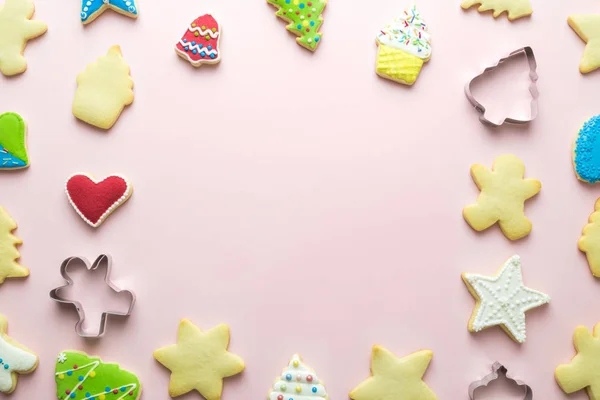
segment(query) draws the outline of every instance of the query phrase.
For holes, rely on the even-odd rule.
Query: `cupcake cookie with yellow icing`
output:
[[[377,35],[378,51],[376,65],[376,73],[380,76],[407,85],[412,85],[416,80],[424,63],[430,60],[431,54],[431,37],[427,30],[427,25],[415,5],[403,12],[401,16],[394,19],[392,23],[385,26]]]

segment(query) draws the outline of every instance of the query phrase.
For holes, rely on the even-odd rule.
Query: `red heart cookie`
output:
[[[92,176],[84,173],[79,173],[73,175],[67,179],[65,189],[70,203],[85,222],[93,227],[97,227],[114,211],[121,205],[128,200],[132,193],[133,189],[131,184],[125,177],[118,175],[112,175],[107,177],[100,181],[96,181]]]

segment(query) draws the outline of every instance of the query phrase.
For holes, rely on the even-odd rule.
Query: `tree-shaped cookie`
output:
[[[474,181],[481,192],[475,204],[466,206],[463,210],[463,215],[468,224],[477,231],[485,230],[498,222],[502,231],[506,237],[512,240],[516,240],[528,235],[532,228],[532,223],[524,216],[524,202],[541,191],[541,182],[534,179],[523,179],[525,167],[522,161],[514,155],[501,155],[495,159],[491,172],[485,165],[476,164],[471,167],[471,174]]]
[[[314,51],[320,42],[322,34],[318,31],[323,22],[322,13],[327,4],[327,0],[314,0],[310,1],[302,0],[267,0],[268,3],[278,8],[276,15],[289,23],[286,28],[298,36],[296,40],[301,46],[309,50]]]
[[[130,76],[130,69],[123,59],[120,47],[116,45],[110,48],[107,55],[100,57],[97,61],[90,64],[77,77],[78,86],[73,103],[72,110],[75,117],[91,125],[104,129],[111,129],[125,107],[133,102],[133,81]]]
[[[325,388],[313,370],[305,364],[299,354],[295,354],[291,359],[287,368],[284,369],[279,378],[277,378],[269,395],[269,400],[309,400],[328,399],[328,395]]]
[[[55,372],[55,376],[57,391],[55,399],[64,400],[119,400],[123,399],[136,400],[140,398],[142,390],[141,384],[136,375],[120,368],[119,364],[105,363],[97,357],[91,357],[82,352],[70,351],[60,352],[57,358]]]
[[[590,215],[588,224],[584,226],[581,236],[578,241],[578,249],[585,253],[586,255],[591,272],[596,277],[600,277],[600,199],[598,199],[595,204],[595,211]]]
[[[533,11],[529,0],[463,0],[460,6],[464,9],[467,9],[475,5],[479,4],[478,12],[483,12],[492,10],[494,18],[496,18],[504,12],[507,12],[509,21],[512,21],[519,18],[531,15]]]
[[[27,277],[29,274],[29,270],[21,265],[16,261],[20,256],[20,254],[15,245],[23,244],[21,240],[13,235],[12,231],[16,229],[17,225],[4,208],[0,207],[0,285],[7,278]]]
[[[38,363],[38,359],[37,355],[10,337],[6,334],[8,324],[6,318],[0,314],[0,393],[10,393],[15,390],[17,383],[17,374],[25,374],[33,372],[37,367]]]
[[[558,366],[555,371],[555,377],[558,384],[565,393],[569,394],[583,389],[587,389],[588,396],[592,400],[600,399],[600,324],[596,324],[593,331],[593,335],[585,326],[580,326],[576,328],[573,337],[574,346],[577,353],[569,364],[563,364]]]
[[[47,31],[47,26],[44,22],[31,20],[35,10],[34,5],[32,0],[6,0],[3,8],[0,4],[0,71],[5,75],[10,76],[22,73],[27,69],[27,63],[23,55],[27,41],[35,38],[41,35]]]

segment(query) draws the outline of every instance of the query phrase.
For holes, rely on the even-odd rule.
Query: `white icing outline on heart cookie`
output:
[[[108,216],[129,199],[132,193],[132,186],[128,179],[122,175],[118,174],[112,174],[100,180],[96,180],[93,176],[87,173],[75,173],[68,177],[65,182],[65,192],[71,205],[82,219],[89,225],[95,228],[101,225]],[[100,183],[111,177],[117,177],[123,179],[125,182],[127,187],[123,195],[108,208],[100,217],[96,223],[92,223],[89,219],[87,219],[72,200],[67,187],[69,181],[75,176],[84,176],[88,178],[96,184]]]

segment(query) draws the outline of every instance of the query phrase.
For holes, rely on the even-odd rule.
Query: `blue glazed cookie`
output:
[[[580,130],[575,140],[573,152],[573,162],[577,178],[588,183],[597,183],[600,179],[600,114],[587,120]]]

